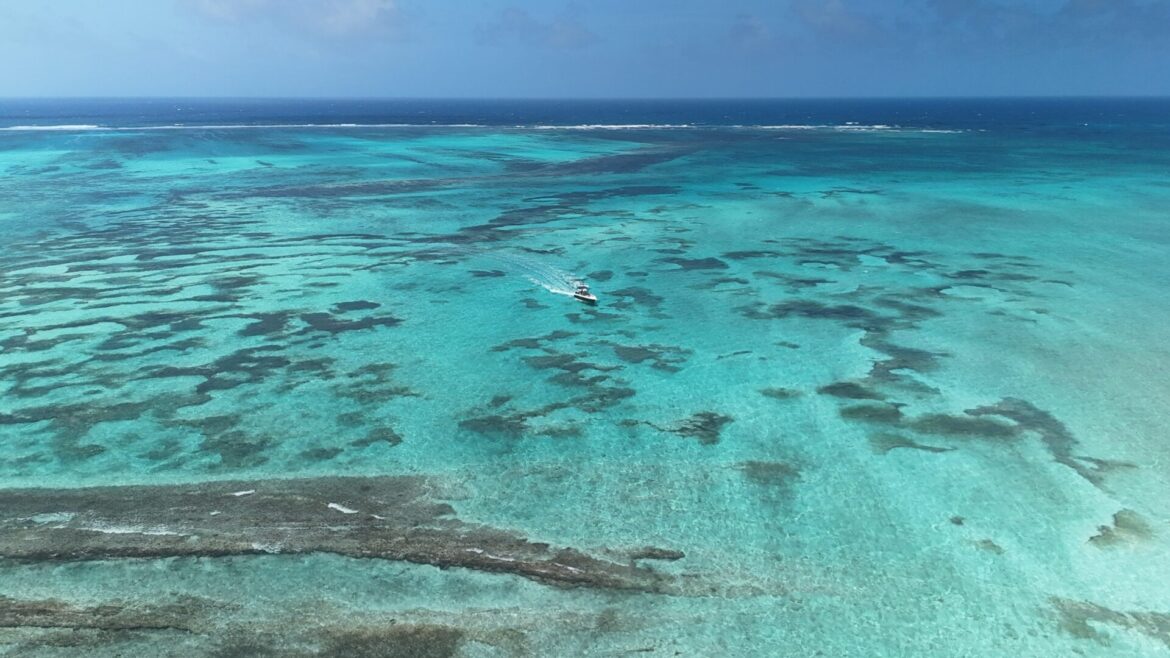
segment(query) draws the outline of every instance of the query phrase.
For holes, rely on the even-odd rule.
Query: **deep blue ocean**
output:
[[[31,656],[618,656],[1170,656],[1170,172],[1170,99],[1011,99],[576,101],[74,99],[0,101],[0,655]],[[596,306],[572,298],[581,281],[599,297]]]

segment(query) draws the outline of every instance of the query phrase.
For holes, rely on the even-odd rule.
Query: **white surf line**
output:
[[[377,128],[491,128],[496,127],[482,124],[430,124],[408,123],[379,123],[369,124],[347,123],[320,124],[312,123],[276,123],[274,124],[181,124],[126,126],[114,126],[90,124],[30,125],[19,125],[0,127],[0,131],[19,132],[61,131],[72,132],[112,131],[123,132],[156,131],[232,130],[283,129],[354,129]],[[507,128],[510,126],[498,126],[498,128]]]
[[[339,504],[330,502],[327,506],[329,508],[340,512],[344,514],[353,514],[358,513],[358,510],[348,508]]]
[[[514,558],[509,558],[487,553],[484,550],[476,548],[464,549],[464,552],[472,552],[490,559],[503,562],[517,562],[518,560]]]
[[[21,132],[26,131],[34,132],[53,131],[87,131],[106,130],[109,128],[93,124],[62,124],[58,125],[19,125],[0,128],[3,131]]]
[[[135,534],[153,536],[184,536],[183,533],[176,532],[169,530],[162,526],[150,527],[152,528],[142,527],[99,524],[95,526],[77,528],[77,529],[108,534]]]
[[[66,524],[78,515],[74,512],[54,512],[38,514],[30,517],[23,517],[16,519],[20,521],[27,521],[38,524]],[[60,525],[59,527],[64,527],[64,525]]]

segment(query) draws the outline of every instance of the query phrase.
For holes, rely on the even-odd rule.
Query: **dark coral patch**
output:
[[[639,364],[648,359],[654,358],[657,353],[653,350],[648,348],[636,346],[629,347],[617,345],[613,347],[615,354],[621,359],[630,363]]]
[[[874,305],[895,311],[904,322],[906,326],[912,326],[921,321],[933,318],[941,317],[943,313],[924,305],[906,301],[895,296],[888,294],[873,298]]]
[[[988,270],[982,269],[975,269],[971,270],[962,270],[944,275],[949,278],[969,280],[976,279],[983,279],[992,273]]]
[[[522,349],[541,349],[544,343],[557,341],[576,336],[578,332],[572,332],[560,330],[555,330],[546,335],[536,337],[515,339],[503,344],[497,345],[490,349],[494,352],[499,352],[517,348]]]
[[[270,313],[264,313],[254,314],[248,317],[254,318],[256,321],[248,325],[238,332],[240,336],[268,336],[278,334],[285,329],[292,315],[292,312],[274,312]]]
[[[109,634],[121,632],[168,631],[192,633],[205,626],[212,608],[206,601],[192,597],[185,597],[173,603],[155,605],[147,604],[136,605],[124,602],[107,602],[94,606],[77,605],[58,599],[18,599],[0,595],[0,626],[6,633],[14,629],[61,629],[69,636],[83,636],[84,631],[94,630]],[[47,643],[57,648],[71,646],[75,637],[59,637]]]
[[[576,355],[561,353],[555,353],[533,356],[523,357],[524,362],[531,367],[537,369],[559,369],[574,372],[579,372],[593,367],[585,362],[578,361]]]
[[[567,205],[582,205],[595,201],[616,198],[676,194],[679,188],[672,186],[650,185],[631,185],[617,188],[611,188],[596,190],[569,191],[538,197],[531,197],[522,199],[526,202],[544,202],[555,200]]]
[[[1153,532],[1150,526],[1142,516],[1132,510],[1122,509],[1113,515],[1112,525],[1102,525],[1098,527],[1098,534],[1089,538],[1089,543],[1099,548],[1109,548],[1134,542],[1148,540],[1153,537]]]
[[[712,412],[705,411],[696,413],[690,417],[681,421],[668,431],[670,431],[681,436],[696,438],[702,445],[713,445],[719,441],[723,427],[734,420],[732,417]]]
[[[481,434],[491,436],[499,436],[509,438],[516,438],[524,434],[527,427],[525,416],[492,414],[465,419],[459,422],[459,427]]]
[[[998,555],[1002,555],[1005,551],[999,544],[990,539],[982,539],[975,542],[975,546],[985,551]]]
[[[391,376],[396,367],[394,363],[377,362],[367,364],[347,373],[342,377],[330,377],[339,380],[330,388],[336,396],[351,400],[365,407],[382,404],[395,399],[407,397],[420,397],[418,393],[406,386],[397,383]],[[367,411],[344,413],[345,418],[351,418],[363,425]]]
[[[921,444],[900,435],[882,432],[869,435],[869,442],[872,450],[878,454],[886,454],[893,450],[901,448],[919,450],[934,453],[940,453],[952,451],[954,449],[925,445]]]
[[[322,634],[319,656],[337,656],[395,658],[450,658],[459,655],[465,634],[464,630],[456,627],[428,624],[392,624],[360,628],[335,629]],[[273,653],[264,655],[276,655],[284,652],[284,642],[277,642],[270,648]],[[249,651],[244,655],[258,655]]]
[[[300,456],[305,459],[312,461],[327,461],[332,459],[339,455],[344,451],[340,448],[333,447],[331,448],[320,447],[300,452]]]
[[[636,395],[636,390],[625,386],[603,386],[595,387],[585,396],[574,398],[571,402],[574,407],[589,413],[597,413],[616,405],[625,400]]]
[[[389,315],[377,316],[370,316],[356,320],[347,320],[328,313],[306,313],[299,317],[307,326],[301,333],[313,331],[324,332],[334,335],[344,332],[362,330],[378,327],[393,327],[401,323],[400,319]]]
[[[853,382],[837,382],[818,388],[817,392],[821,394],[839,398],[859,400],[884,400],[885,396],[879,392],[863,385]]]
[[[91,170],[108,170],[121,169],[123,165],[118,161],[110,159],[106,159],[98,161],[83,166],[83,168]]]
[[[635,304],[652,308],[656,308],[663,302],[664,298],[654,293],[648,289],[640,287],[629,287],[610,292],[609,295],[627,299]],[[614,304],[614,308],[623,308],[618,304]]]
[[[897,424],[902,420],[903,414],[898,406],[887,404],[880,405],[870,404],[843,407],[839,411],[840,417],[848,419],[874,423],[891,424]]]
[[[622,318],[620,314],[606,313],[590,308],[583,313],[571,313],[565,314],[566,319],[575,324],[584,324],[608,320],[613,320]]]
[[[585,433],[580,425],[561,425],[557,426],[545,426],[534,432],[537,435],[560,439],[571,438],[576,438],[581,436]]]
[[[320,381],[334,378],[335,374],[332,367],[336,360],[328,357],[322,357],[320,358],[306,359],[291,363],[287,368],[287,372],[292,373],[305,373],[311,375],[313,379]]]
[[[1137,469],[1139,465],[1126,461],[1102,459],[1085,456],[1079,456],[1075,458],[1090,465],[1096,473],[1103,475],[1119,471]]]
[[[786,462],[764,461],[746,461],[736,466],[748,481],[759,485],[785,487],[790,486],[795,481],[800,479],[801,475],[800,469]]]
[[[676,372],[680,369],[679,365],[686,361],[692,351],[677,347],[653,344],[645,346],[631,346],[613,345],[613,351],[618,358],[629,363],[640,364],[646,361],[651,361],[652,368],[670,372]]]
[[[335,312],[342,313],[351,311],[372,310],[380,307],[381,303],[365,300],[341,302],[335,304],[331,309]]]
[[[358,412],[346,412],[337,415],[336,420],[337,424],[341,426],[353,428],[365,426],[366,418],[366,414],[362,412]]]
[[[751,282],[747,279],[740,277],[724,276],[709,279],[707,282],[691,286],[695,289],[715,289],[720,286],[729,285],[748,286]]]
[[[1170,614],[1146,611],[1123,612],[1088,602],[1054,597],[1049,599],[1057,613],[1060,629],[1079,639],[1092,640],[1105,644],[1109,644],[1109,636],[1094,627],[1108,625],[1121,630],[1135,631],[1160,642],[1170,649]]]
[[[403,439],[394,429],[387,427],[375,427],[368,432],[365,437],[349,442],[352,447],[362,448],[381,443],[385,444],[392,447],[401,444]]]
[[[220,459],[220,465],[225,468],[233,469],[259,466],[267,461],[267,457],[263,453],[274,443],[270,438],[250,436],[239,430],[235,430],[204,437],[200,447],[200,451],[218,454]]]
[[[927,414],[909,421],[906,426],[917,432],[942,436],[961,437],[976,437],[1000,439],[1016,437],[1020,428],[991,419],[960,415],[938,414]]]
[[[835,187],[830,189],[820,191],[821,197],[827,199],[845,195],[880,195],[883,191],[876,189],[864,189],[844,187]]]
[[[685,558],[685,553],[681,551],[650,546],[646,546],[629,552],[629,559],[634,560],[652,560],[675,561]]]
[[[938,360],[948,355],[942,353],[896,345],[881,337],[881,334],[869,333],[859,341],[864,346],[887,355],[890,358],[875,362],[871,369],[870,376],[883,381],[900,381],[901,377],[894,371],[901,370],[909,370],[922,373],[930,372],[938,368]]]
[[[548,381],[562,386],[571,387],[592,387],[600,384],[606,381],[608,377],[604,375],[596,375],[588,376],[582,375],[580,371],[566,371],[551,376]]]
[[[749,306],[738,309],[744,317],[763,320],[796,317],[830,320],[838,322],[848,327],[869,330],[885,330],[893,327],[891,319],[859,306],[848,304],[832,305],[810,300],[793,300],[768,306],[762,305]]]
[[[139,559],[202,558],[255,555],[263,546],[279,545],[282,553],[293,555],[331,554],[356,559],[373,559],[511,574],[556,586],[666,593],[678,579],[566,547],[553,547],[504,530],[461,521],[449,504],[432,496],[438,486],[418,477],[376,478],[328,478],[206,482],[184,485],[0,490],[0,559],[27,563]],[[29,523],[30,517],[76,510],[59,523]],[[127,528],[125,532],[93,532],[94,527]],[[0,598],[0,620],[7,612]],[[381,649],[375,655],[396,655]],[[166,526],[168,534],[152,532]],[[246,489],[250,495],[232,495]]]
[[[801,396],[801,392],[794,389],[779,387],[772,387],[761,389],[760,392],[764,396],[779,400],[789,400]]]
[[[729,267],[725,262],[713,257],[706,257],[697,259],[675,258],[665,258],[660,260],[665,262],[677,265],[683,270],[689,271],[694,270],[725,269]]]
[[[762,258],[775,258],[783,255],[782,252],[771,250],[746,250],[740,251],[724,252],[722,257],[733,260],[740,260]]]
[[[212,279],[209,283],[220,292],[229,293],[236,293],[244,291],[263,282],[263,278],[258,275],[237,275],[235,276],[228,276]],[[154,255],[147,253],[141,253],[138,257],[140,260],[152,258]]]
[[[1095,485],[1099,485],[1101,481],[1101,474],[1098,469],[1091,468],[1078,461],[1071,452],[1079,444],[1065,425],[1049,413],[1042,410],[1024,400],[1016,398],[1006,398],[993,405],[985,406],[966,411],[972,416],[999,416],[1015,422],[1019,425],[1020,429],[1034,432],[1039,435],[1048,450],[1057,462],[1071,468],[1084,478]]]
[[[161,378],[194,376],[203,377],[204,381],[196,387],[196,393],[205,393],[210,391],[231,389],[244,384],[260,382],[274,372],[287,366],[291,363],[287,358],[263,354],[265,352],[278,349],[275,345],[241,350],[220,358],[207,365],[188,367],[164,367],[154,372],[151,376]]]

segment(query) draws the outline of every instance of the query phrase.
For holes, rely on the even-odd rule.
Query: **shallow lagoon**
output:
[[[0,133],[0,225],[9,239],[0,256],[0,459],[1,495],[0,643],[18,655],[153,653],[420,655],[790,654],[795,655],[1162,655],[1170,653],[1168,416],[1166,266],[1169,151],[1156,141],[995,130],[930,131],[856,128],[704,128],[625,130],[435,127],[19,131]],[[578,275],[602,298],[593,308],[546,289]]]

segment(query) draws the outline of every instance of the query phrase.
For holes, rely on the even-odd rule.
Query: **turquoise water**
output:
[[[0,131],[0,391],[1,526],[0,646],[16,655],[203,655],[857,655],[1170,655],[1170,480],[1167,265],[1170,152],[1164,135],[809,124],[817,126],[612,129],[422,126],[39,130]],[[400,538],[435,530],[416,546],[342,541],[340,534],[382,532]],[[562,294],[580,277],[601,299],[593,308]],[[423,504],[399,500],[405,482],[424,482]],[[244,502],[261,510],[247,524],[231,515]],[[568,567],[562,548],[594,560]],[[287,494],[268,481],[293,478]]]

